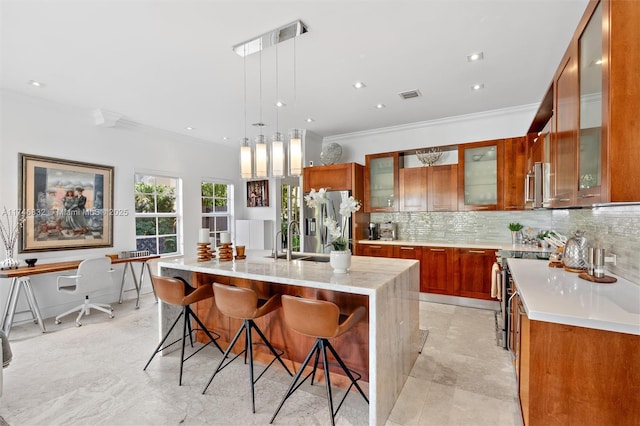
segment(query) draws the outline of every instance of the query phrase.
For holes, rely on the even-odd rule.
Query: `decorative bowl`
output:
[[[342,148],[340,144],[334,143],[330,143],[324,147],[320,155],[321,161],[324,165],[330,165],[338,162],[342,154]]]
[[[417,150],[416,155],[421,162],[422,162],[423,166],[430,166],[434,164],[439,161],[443,153],[438,147],[434,147],[427,150]]]
[[[30,267],[34,267],[37,261],[37,258],[28,258],[30,259],[25,259],[25,263]]]

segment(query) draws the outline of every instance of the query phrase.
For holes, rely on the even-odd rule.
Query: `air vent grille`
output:
[[[399,94],[400,97],[406,100],[418,97],[422,96],[421,95],[420,91],[416,89],[417,90],[413,90],[401,92]]]

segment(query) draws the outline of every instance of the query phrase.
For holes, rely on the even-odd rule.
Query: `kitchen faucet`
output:
[[[292,238],[292,226],[296,225],[295,226],[297,229],[298,234],[300,234],[300,230],[298,222],[294,220],[291,220],[288,225],[287,230],[287,261],[291,261],[292,255],[292,245],[293,247]]]
[[[282,236],[282,232],[283,231],[279,230],[275,233],[274,239],[273,246],[274,244],[273,253],[274,260],[277,260],[278,258],[278,235]]]

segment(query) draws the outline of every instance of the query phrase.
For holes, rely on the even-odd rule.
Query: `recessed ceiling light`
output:
[[[308,123],[314,122],[315,121],[312,117],[308,117],[305,121]]]
[[[357,89],[365,88],[366,86],[363,82],[359,81],[356,81],[352,86]]]
[[[386,107],[386,105],[381,103],[380,103],[376,105],[377,110],[378,109],[382,109]]]
[[[481,60],[483,60],[483,52],[477,52],[475,53],[474,53],[467,55],[467,61],[469,62],[473,62]]]
[[[186,130],[190,131],[195,130],[195,128],[190,126],[188,126],[187,125]]]
[[[230,139],[226,136],[225,135],[222,139],[226,141],[226,140]]]
[[[479,83],[471,86],[471,89],[475,91],[476,91],[480,90],[484,88],[484,84],[483,83]]]
[[[277,101],[275,105],[278,107],[283,107],[287,105],[281,101]]]
[[[36,87],[43,87],[44,85],[43,83],[35,80],[29,80],[28,84],[29,84]]]

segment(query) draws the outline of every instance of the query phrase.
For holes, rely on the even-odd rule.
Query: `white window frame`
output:
[[[234,233],[234,184],[227,180],[211,178],[205,178],[201,180],[200,189],[200,198],[201,224],[202,228],[210,228],[210,238],[215,238],[216,246],[220,243],[220,232],[229,232],[233,237]],[[215,212],[215,208],[210,212],[203,212],[203,197],[201,189],[203,184],[210,184],[214,185],[214,194],[213,198],[215,207],[215,184],[227,186],[227,212]],[[211,228],[205,225],[205,219],[218,218],[220,217],[226,217],[227,219],[228,229],[224,230],[211,229]],[[215,220],[212,221],[215,225]]]
[[[136,223],[138,218],[151,218],[176,217],[176,234],[158,234],[159,229],[156,225],[156,235],[137,235],[137,228],[136,231],[136,247],[138,250],[138,240],[142,239],[155,238],[155,252],[161,256],[174,256],[183,254],[183,236],[182,225],[183,221],[182,212],[182,179],[177,176],[166,175],[158,172],[153,172],[137,171],[134,176],[134,207]],[[146,182],[153,179],[155,185],[155,180],[175,180],[175,212],[167,213],[157,212],[157,201],[155,204],[156,211],[151,213],[144,213],[135,211],[135,196],[139,194],[136,190],[136,184],[141,181],[142,176]],[[160,238],[174,236],[175,235],[176,252],[160,253]],[[153,196],[157,199],[157,193],[153,192]]]

